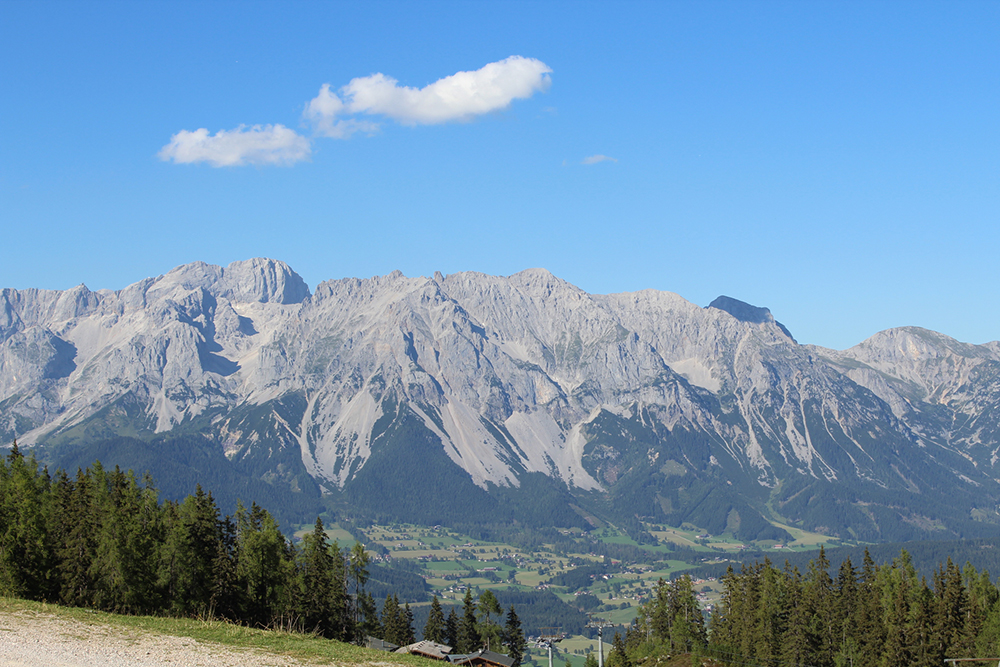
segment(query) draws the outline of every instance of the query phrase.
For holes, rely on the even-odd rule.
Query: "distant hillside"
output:
[[[1000,538],[938,541],[930,540],[870,545],[867,549],[876,564],[891,563],[904,549],[911,557],[912,563],[917,572],[931,580],[935,571],[949,560],[961,567],[970,562],[979,571],[987,570],[995,581],[1000,574]],[[740,568],[739,563],[750,565],[768,558],[779,569],[786,562],[803,572],[807,571],[809,562],[816,558],[817,552],[789,552],[773,550],[745,554],[733,567],[737,572]],[[860,568],[864,558],[865,547],[836,547],[826,549],[827,556],[832,563],[831,570],[835,571],[848,557],[856,568]],[[727,570],[728,564],[699,566],[688,571],[692,576],[699,577],[721,576]]]

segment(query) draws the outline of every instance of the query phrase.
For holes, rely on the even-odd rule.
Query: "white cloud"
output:
[[[531,97],[535,92],[547,90],[551,83],[549,67],[539,60],[520,56],[512,56],[503,60],[488,64],[479,70],[458,72],[419,89],[399,85],[397,80],[380,73],[354,79],[340,89],[341,98],[331,92],[328,84],[324,84],[316,98],[310,101],[304,114],[312,123],[317,132],[326,136],[344,136],[345,130],[378,128],[370,123],[365,127],[345,126],[343,130],[338,126],[351,121],[334,121],[341,114],[383,115],[406,125],[429,124],[470,120],[476,116],[507,108],[513,100]],[[360,125],[365,121],[354,121]]]
[[[378,124],[363,120],[351,119],[337,120],[336,116],[344,112],[344,104],[338,96],[331,92],[329,84],[323,84],[317,97],[309,102],[303,114],[312,124],[316,133],[323,136],[333,138],[347,138],[352,134],[359,131],[371,134],[378,130]]]
[[[617,163],[618,161],[617,159],[612,157],[600,154],[590,156],[583,159],[582,164],[587,165],[591,165],[606,161],[609,161]]]
[[[310,158],[311,150],[309,140],[281,124],[269,125],[240,126],[231,131],[221,130],[212,136],[205,127],[194,131],[182,130],[171,137],[171,141],[159,151],[158,156],[161,160],[177,163],[188,163],[207,162],[213,166],[265,165],[269,164],[288,165]]]
[[[353,79],[337,93],[331,91],[330,84],[323,84],[317,96],[308,102],[302,114],[318,137],[346,138],[357,132],[373,133],[378,131],[379,123],[354,116],[361,115],[382,115],[405,125],[432,124],[470,120],[476,116],[508,108],[514,99],[524,99],[549,88],[552,69],[539,60],[520,56],[511,57],[488,64],[478,70],[458,72],[419,89],[399,85],[398,81],[381,73]],[[311,154],[311,140],[280,124],[247,126],[243,124],[233,130],[221,130],[212,136],[205,127],[194,131],[181,130],[157,153],[160,159],[177,163],[206,162],[215,167],[247,165],[290,165],[309,158]]]

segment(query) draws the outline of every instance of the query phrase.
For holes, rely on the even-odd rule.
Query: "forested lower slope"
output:
[[[847,664],[862,667],[905,665],[942,667],[946,658],[995,657],[1000,649],[1000,592],[988,573],[967,565],[963,570],[949,560],[938,568],[930,581],[918,576],[906,551],[890,562],[878,566],[867,554],[859,569],[848,559],[833,573],[829,561],[823,549],[803,573],[792,567],[776,568],[769,560],[725,574],[721,601],[711,612],[707,626],[696,601],[691,578],[686,575],[669,583],[662,580],[623,638],[616,636],[609,667],[629,667],[659,656],[693,652],[728,665],[833,667]]]
[[[416,575],[375,567],[360,542],[349,549],[328,543],[321,518],[298,545],[286,539],[272,515],[254,503],[247,509],[240,504],[235,515],[222,517],[211,494],[200,489],[180,502],[160,502],[152,484],[118,468],[108,471],[97,463],[71,478],[61,469],[52,477],[32,457],[26,458],[15,444],[5,460],[0,460],[0,595],[122,613],[222,619],[249,626],[307,632],[346,642],[362,643],[370,635],[402,645],[414,642],[416,633],[407,595],[426,598],[424,581]],[[507,637],[516,653],[523,639],[514,606],[509,607],[503,633],[495,621],[502,615],[495,597],[485,590],[477,606],[468,592],[460,622],[452,616],[446,626],[431,630],[462,652],[475,652],[495,633],[494,650]],[[369,587],[386,592],[381,615]]]

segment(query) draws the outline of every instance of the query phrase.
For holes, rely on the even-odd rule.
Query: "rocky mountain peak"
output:
[[[707,308],[715,308],[728,313],[737,319],[743,322],[762,324],[767,323],[773,323],[790,339],[795,342],[794,338],[785,326],[775,319],[768,308],[755,306],[731,297],[721,295],[711,302]]]
[[[233,262],[222,271],[221,295],[236,302],[248,302],[290,304],[301,303],[310,296],[310,291],[303,279],[284,262],[265,258],[255,258],[249,260]]]
[[[768,309],[723,296],[704,309],[668,291],[592,295],[540,268],[502,277],[470,272],[408,278],[398,271],[382,276],[325,281],[313,293],[285,263],[260,257],[220,267],[197,261],[117,291],[0,290],[0,437],[50,447],[98,445],[100,438],[132,433],[195,434],[236,466],[298,488],[313,481],[359,502],[402,479],[435,479],[444,490],[464,483],[467,493],[510,492],[536,473],[567,493],[599,494],[623,513],[702,525],[716,533],[738,524],[741,536],[774,535],[759,509],[769,503],[805,527],[867,525],[864,539],[880,540],[891,526],[925,524],[939,507],[973,497],[980,515],[994,517],[1000,501],[1000,409],[1000,345],[968,345],[920,328],[890,329],[844,352],[797,345]],[[925,514],[900,516],[895,508],[898,493],[928,499]],[[948,525],[957,532],[975,529],[966,506]],[[892,508],[866,509],[892,491]]]

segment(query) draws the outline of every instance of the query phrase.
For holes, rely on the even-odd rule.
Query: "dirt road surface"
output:
[[[0,613],[0,667],[294,667],[305,664],[288,657],[201,642],[190,638],[148,634],[110,626],[93,624],[34,613]]]

